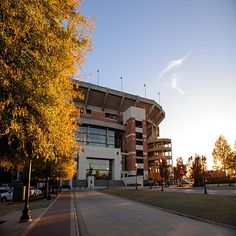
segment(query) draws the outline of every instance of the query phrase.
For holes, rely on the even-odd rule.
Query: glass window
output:
[[[105,113],[106,118],[113,119],[117,119],[117,115],[110,113]]]
[[[143,159],[136,159],[136,163],[143,163]]]
[[[88,144],[89,145],[99,146],[106,147],[115,147],[115,131],[110,129],[97,127],[95,126],[82,126],[79,128],[79,132],[76,134],[76,138],[77,142],[83,142]]]
[[[137,121],[137,119],[135,123],[137,128],[142,128],[142,121]]]
[[[143,137],[142,138],[142,133],[136,132],[136,139],[142,139]]]
[[[89,137],[90,140],[95,140],[103,142],[107,141],[106,140],[106,136],[93,134],[90,134]]]
[[[87,163],[86,168],[87,176],[95,176],[96,179],[107,179],[107,178],[111,179],[112,173],[112,162],[111,160],[103,159],[87,158]]]
[[[143,145],[143,141],[137,140],[136,141],[136,145]]]
[[[137,171],[137,175],[144,175],[144,170],[143,169],[139,169],[138,167]]]
[[[108,130],[107,135],[108,133],[107,142],[107,146],[112,147],[116,146],[115,145],[115,132],[112,130]]]
[[[79,128],[79,132],[76,133],[76,141],[79,142],[87,142],[88,138],[87,130],[88,130],[86,126],[80,126]]]
[[[98,128],[90,127],[89,127],[89,133],[91,134],[106,135],[106,131],[107,130]]]
[[[114,144],[115,141],[114,137],[112,137],[108,136],[108,144]]]
[[[114,137],[115,133],[113,130],[108,130],[108,136]]]
[[[98,146],[106,146],[106,129],[99,128],[95,127],[91,126],[93,127],[89,127],[89,138],[88,136],[89,141],[89,145]]]
[[[143,155],[143,151],[141,150],[136,150],[136,156],[142,157]]]

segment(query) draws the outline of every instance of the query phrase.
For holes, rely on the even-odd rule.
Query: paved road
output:
[[[78,213],[80,231],[82,236],[153,236],[151,235],[160,236],[204,236],[208,235],[219,236],[235,236],[236,232],[234,230],[203,222],[191,219],[163,211],[156,208],[120,198],[108,195],[95,191],[83,191],[79,192],[76,192],[76,205]]]

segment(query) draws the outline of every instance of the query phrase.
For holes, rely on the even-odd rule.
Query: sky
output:
[[[121,82],[120,77],[122,76],[123,91],[144,97],[146,87],[146,97],[158,101],[167,115],[160,125],[160,138],[172,138],[173,162],[180,156],[186,162],[189,157],[197,154],[206,155],[208,167],[211,170],[212,162],[212,150],[219,135],[223,134],[232,148],[236,140],[236,0],[83,0],[80,12],[85,16],[95,20],[95,29],[92,35],[92,50],[86,57],[86,61],[81,73],[84,81],[91,83],[98,84],[98,75],[97,71],[99,68],[99,85],[114,89],[121,90]]]

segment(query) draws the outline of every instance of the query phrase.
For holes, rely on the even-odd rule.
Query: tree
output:
[[[230,146],[224,136],[220,135],[218,139],[216,140],[215,145],[215,146],[212,153],[214,164],[214,169],[217,170],[222,170],[226,172],[229,168],[229,162],[232,156],[232,150]]]
[[[203,186],[204,184],[205,177],[206,165],[206,158],[205,156],[195,155],[195,157],[192,157],[192,156],[188,159],[188,163],[190,175],[194,180],[194,186]]]
[[[231,155],[227,162],[227,165],[229,170],[229,174],[236,174],[236,143],[235,141],[234,150],[233,150]]]
[[[180,185],[181,185],[181,181],[183,177],[184,176],[185,176],[187,172],[187,168],[186,165],[184,165],[182,157],[178,157],[180,158],[177,158],[176,163],[176,167],[174,167],[173,172],[174,172],[174,176],[175,180],[178,180]]]
[[[160,181],[158,182],[164,181],[162,180],[168,181],[169,177],[169,168],[170,168],[167,162],[166,158],[161,155],[156,154],[157,158],[158,157],[155,161],[153,166],[151,167],[150,168],[150,174],[149,172],[150,179],[154,180],[155,181]]]
[[[75,141],[75,131],[79,114],[73,102],[75,95],[73,88],[72,78],[78,67],[83,63],[85,54],[90,48],[89,36],[91,27],[90,22],[77,11],[80,1],[68,0],[29,1],[25,0],[18,1],[12,0],[4,0],[0,5],[0,52],[0,157],[5,166],[7,162],[17,166],[20,162],[27,166],[28,159],[41,159],[45,162],[50,161],[61,163],[67,163],[62,167],[67,169],[70,174],[75,151],[78,147]]]
[[[167,162],[167,159],[165,157],[161,156],[159,160],[158,158],[159,170],[160,172],[160,176],[165,182],[168,181],[169,177],[169,166]]]

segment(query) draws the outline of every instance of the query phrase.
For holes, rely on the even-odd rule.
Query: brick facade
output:
[[[127,165],[126,167],[127,171],[135,170],[136,169],[135,165],[136,161],[136,147],[135,130],[135,119],[133,118],[131,118],[127,120],[126,127],[125,137],[126,143],[125,141],[126,147],[126,151],[128,155],[127,156]]]
[[[148,171],[148,162],[147,147],[147,127],[146,122],[144,119],[142,122],[143,138],[143,150],[144,166],[144,171]]]

